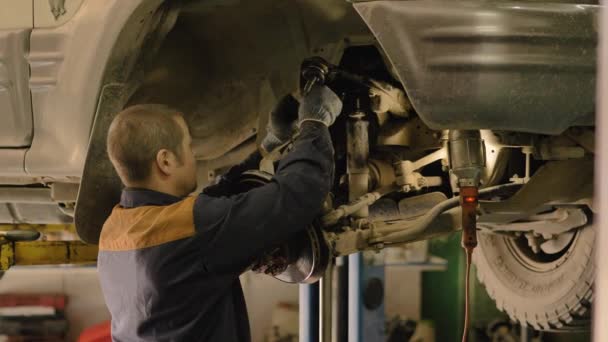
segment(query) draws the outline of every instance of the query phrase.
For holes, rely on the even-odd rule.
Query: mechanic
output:
[[[291,96],[285,96],[271,113],[267,133],[261,144],[264,150],[271,151],[288,141],[299,126],[299,134],[295,140],[293,149],[278,165],[276,174],[270,183],[242,194],[224,196],[241,173],[247,169],[256,168],[262,158],[257,152],[229,171],[218,184],[206,188],[197,196],[187,196],[197,188],[196,163],[191,146],[192,140],[186,122],[180,113],[162,105],[135,105],[117,114],[110,127],[107,139],[107,151],[113,165],[125,186],[120,201],[104,224],[100,237],[98,267],[102,290],[112,318],[112,337],[114,341],[250,341],[250,331],[246,307],[239,277],[264,251],[306,228],[319,212],[331,186],[333,175],[333,148],[328,129],[342,110],[342,102],[328,87],[316,86],[299,103]]]

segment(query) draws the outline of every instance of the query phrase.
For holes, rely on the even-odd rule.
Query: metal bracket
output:
[[[561,208],[549,213],[534,215],[526,219],[526,222],[518,222],[506,224],[497,224],[488,222],[479,224],[479,228],[500,232],[533,232],[542,236],[546,239],[550,239],[556,236],[576,228],[582,227],[588,223],[588,217],[582,209],[576,208]]]
[[[428,187],[440,186],[442,182],[441,177],[426,177],[416,171],[423,167],[439,160],[446,159],[448,158],[448,150],[444,147],[418,160],[412,162],[407,160],[398,162],[393,165],[394,167],[397,185],[401,186],[403,192],[417,191],[423,188]]]

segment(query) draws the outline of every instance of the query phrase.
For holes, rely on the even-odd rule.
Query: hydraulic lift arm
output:
[[[0,272],[8,270],[11,266],[41,265],[82,264],[93,264],[97,261],[98,247],[95,245],[91,245],[78,241],[35,241],[40,237],[40,233],[36,230],[21,230],[8,230],[0,231]]]

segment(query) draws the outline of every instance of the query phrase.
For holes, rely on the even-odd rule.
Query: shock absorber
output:
[[[477,218],[476,213],[478,202],[478,191],[482,171],[485,166],[485,147],[479,131],[469,130],[450,130],[448,139],[451,168],[452,173],[456,176],[458,185],[462,212],[462,237],[461,244],[465,251],[466,257],[465,296],[465,314],[464,327],[462,341],[465,342],[468,340],[468,331],[470,312],[469,281],[473,250],[477,245],[477,239],[476,224]]]
[[[365,194],[369,191],[369,182],[370,178],[369,171],[369,127],[369,123],[365,118],[365,114],[360,108],[359,98],[357,99],[354,112],[350,114],[347,123],[347,169],[349,189],[349,200],[354,200]],[[353,214],[354,217],[363,218],[369,216],[369,208],[365,207]]]

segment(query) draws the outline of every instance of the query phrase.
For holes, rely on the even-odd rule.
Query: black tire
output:
[[[499,309],[507,313],[513,320],[530,326],[538,330],[551,331],[580,331],[589,329],[591,314],[591,304],[593,296],[593,283],[595,272],[594,250],[595,230],[593,226],[587,226],[577,230],[567,246],[559,253],[554,255],[526,253],[525,247],[527,243],[524,237],[517,239],[489,233],[479,233],[479,245],[474,254],[474,260],[480,282],[484,284],[489,294],[495,301]]]

